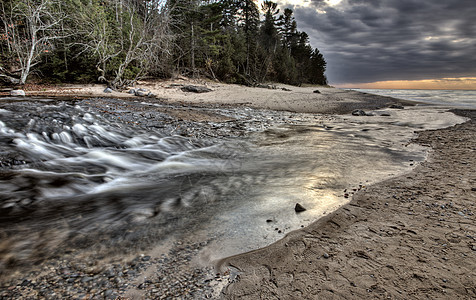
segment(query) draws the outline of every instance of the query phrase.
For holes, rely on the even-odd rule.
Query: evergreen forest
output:
[[[326,63],[321,53],[310,45],[308,34],[299,30],[291,9],[281,10],[275,2],[265,1],[259,6],[255,0],[217,0],[213,1],[183,0],[3,0],[0,4],[0,82],[21,86],[31,80],[53,83],[93,83],[102,82],[114,89],[124,89],[143,78],[167,78],[177,75],[192,77],[205,77],[223,82],[255,85],[264,82],[278,82],[296,85],[305,84],[328,84],[325,75]]]

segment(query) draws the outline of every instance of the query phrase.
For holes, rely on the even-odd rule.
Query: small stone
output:
[[[104,91],[102,92],[107,93],[111,93],[114,91],[112,89],[108,87],[109,88],[104,89]]]
[[[301,204],[297,203],[296,202],[295,208],[295,212],[299,213],[300,212],[306,211],[306,207],[305,209]]]
[[[271,219],[267,219],[266,222],[269,223],[274,221]]]
[[[471,191],[476,191],[476,187],[472,187],[474,188],[471,188]]]
[[[91,281],[94,279],[91,277],[83,277],[81,280],[82,283],[86,283]]]
[[[326,260],[327,259],[331,256],[327,253],[324,253],[323,256]]]
[[[321,94],[319,93],[322,93],[318,90],[314,90],[313,93]]]
[[[152,256],[144,256],[143,258],[142,256],[142,261],[149,261],[151,257]]]

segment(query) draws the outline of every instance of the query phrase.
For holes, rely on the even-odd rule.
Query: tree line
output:
[[[178,74],[193,77],[202,76],[226,82],[252,85],[267,81],[281,82],[297,85],[304,83],[328,84],[325,76],[326,62],[319,50],[311,47],[308,34],[299,31],[292,10],[287,8],[281,12],[276,3],[267,0],[259,7],[255,0],[223,0],[217,1],[175,0],[4,0],[0,5],[0,80],[13,84],[25,84],[32,75],[53,82],[67,82],[80,83],[103,82],[115,89],[124,88],[145,77],[166,78]]]

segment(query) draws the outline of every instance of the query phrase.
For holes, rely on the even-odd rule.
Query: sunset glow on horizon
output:
[[[463,77],[459,78],[445,78],[437,79],[415,80],[402,80],[386,81],[382,81],[367,83],[361,83],[337,84],[334,86],[341,88],[350,88],[373,89],[430,89],[453,90],[476,90],[476,77]]]

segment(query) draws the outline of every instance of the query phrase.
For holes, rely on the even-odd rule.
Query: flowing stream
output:
[[[258,248],[274,242],[290,231],[305,226],[349,201],[352,193],[366,185],[406,172],[425,158],[426,148],[408,144],[415,130],[437,128],[452,125],[463,120],[443,111],[425,108],[425,113],[418,109],[386,112],[391,115],[368,117],[338,116],[317,121],[311,115],[303,115],[294,123],[278,122],[269,128],[240,138],[198,138],[176,134],[166,126],[167,117],[157,121],[165,126],[136,126],[130,122],[111,117],[86,101],[64,101],[37,99],[33,101],[0,101],[0,268],[29,263],[80,249],[89,249],[105,255],[153,248],[170,239],[212,241],[202,256],[209,262],[223,257]],[[269,119],[288,118],[288,113],[260,111],[260,116]],[[242,108],[220,112],[237,116],[245,110],[255,118],[256,112]],[[296,202],[308,209],[301,213],[294,212]],[[135,102],[146,110],[151,104]],[[191,131],[200,131],[200,124],[196,125]]]

